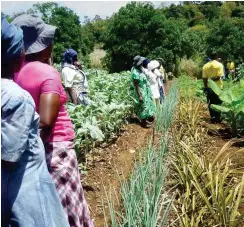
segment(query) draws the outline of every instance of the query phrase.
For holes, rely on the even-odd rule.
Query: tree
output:
[[[186,25],[180,21],[172,20],[167,20],[160,10],[155,10],[152,4],[139,2],[132,2],[121,8],[111,19],[109,23],[104,44],[107,54],[105,62],[110,71],[118,71],[131,69],[132,64],[132,60],[135,55],[140,54],[140,55],[153,58],[164,57],[168,63],[176,64],[178,58],[184,55],[184,52],[181,45],[181,33],[186,29]]]
[[[84,28],[80,23],[79,17],[70,9],[66,7],[60,7],[57,3],[51,2],[41,3],[35,4],[33,8],[36,12],[41,14],[43,20],[47,23],[55,26],[58,28],[55,37],[53,47],[54,58],[54,62],[60,63],[62,59],[62,55],[67,48],[72,48],[85,57],[93,50],[94,43],[94,39],[92,35],[89,30]]]
[[[243,39],[244,35],[244,24],[243,20],[225,19],[221,19],[219,20],[218,20],[213,24],[211,28],[210,35],[207,40],[208,46],[209,51],[215,50],[220,56],[222,58],[226,61],[229,57],[230,58],[236,61],[240,61],[240,62],[244,60],[244,53],[243,51],[244,47],[244,43]]]

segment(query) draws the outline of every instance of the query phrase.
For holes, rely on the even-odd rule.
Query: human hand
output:
[[[139,97],[139,101],[142,102],[143,102],[143,98],[141,94]]]

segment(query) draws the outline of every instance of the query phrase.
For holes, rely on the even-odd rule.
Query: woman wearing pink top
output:
[[[64,209],[71,227],[92,227],[93,223],[90,217],[90,213],[84,195],[83,189],[80,180],[80,175],[78,169],[77,159],[73,144],[75,137],[74,128],[69,117],[64,105],[67,99],[66,94],[62,86],[60,75],[52,66],[48,65],[52,50],[52,43],[56,27],[44,23],[39,17],[31,15],[21,15],[12,22],[23,29],[24,37],[24,42],[26,54],[26,61],[19,74],[15,76],[15,81],[24,89],[29,92],[35,101],[36,109],[40,116],[40,126],[42,139],[45,145],[47,165],[51,174],[62,203]]]

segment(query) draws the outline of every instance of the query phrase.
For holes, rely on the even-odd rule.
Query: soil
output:
[[[105,204],[106,212],[108,211],[106,195],[110,195],[110,192],[115,200],[114,189],[117,195],[119,194],[120,184],[118,179],[118,175],[121,177],[128,178],[132,170],[133,164],[133,160],[135,159],[138,149],[145,147],[147,143],[147,139],[152,133],[152,128],[148,129],[143,129],[140,125],[136,124],[131,124],[126,126],[125,126],[123,134],[119,137],[115,143],[111,145],[106,148],[98,148],[93,151],[93,165],[89,166],[90,168],[87,175],[83,178],[83,185],[85,192],[85,196],[89,205],[91,210],[91,214],[95,221],[95,226],[100,227],[104,226],[104,222],[103,203]]]
[[[103,147],[95,148],[90,155],[90,161],[88,167],[88,173],[82,178],[82,184],[85,192],[85,196],[91,211],[91,215],[94,220],[96,227],[103,227],[105,222],[104,217],[103,205],[104,203],[107,222],[109,222],[107,196],[111,195],[112,199],[116,200],[115,193],[118,197],[120,188],[119,177],[123,179],[128,178],[132,171],[134,162],[136,158],[139,149],[145,147],[148,139],[153,133],[152,128],[146,129],[137,124],[133,123],[124,127],[122,131],[123,131],[113,143]],[[233,163],[243,170],[244,168],[244,149],[238,153],[234,152],[244,147],[244,138],[231,139],[230,131],[225,123],[219,124],[211,124],[209,120],[208,110],[206,105],[203,105],[202,114],[202,127],[207,128],[209,143],[209,150],[207,154],[210,158],[214,158],[225,144],[229,141],[231,141],[232,145],[228,151],[230,154],[233,153]],[[165,88],[167,94],[172,82],[170,80]],[[176,216],[170,213],[170,219],[174,219]],[[118,207],[118,202],[114,207]],[[244,211],[244,206],[240,208]]]
[[[137,156],[137,151],[142,148],[146,147],[147,143],[153,132],[152,128],[147,129],[143,128],[138,124],[133,123],[126,126],[122,129],[123,132],[114,143],[110,144],[105,147],[100,147],[93,150],[90,156],[90,163],[87,167],[89,172],[84,176],[83,175],[82,183],[84,190],[86,199],[89,205],[90,211],[96,227],[103,227],[105,222],[104,217],[103,204],[104,204],[107,222],[109,221],[107,198],[106,196],[111,194],[113,199],[115,199],[115,192],[118,197],[120,188],[119,177],[128,178],[132,171],[134,162]],[[166,95],[173,81],[168,81],[165,87]],[[120,204],[116,204],[117,207]]]

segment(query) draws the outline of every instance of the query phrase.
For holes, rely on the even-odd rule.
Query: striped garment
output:
[[[45,148],[46,152],[46,157],[48,168],[53,180],[62,203],[65,212],[69,221],[70,227],[92,227],[94,226],[93,222],[90,217],[90,212],[87,203],[85,199],[83,189],[80,180],[80,175],[78,169],[78,165],[73,143],[72,141],[66,141],[62,142],[56,142],[48,143]]]

